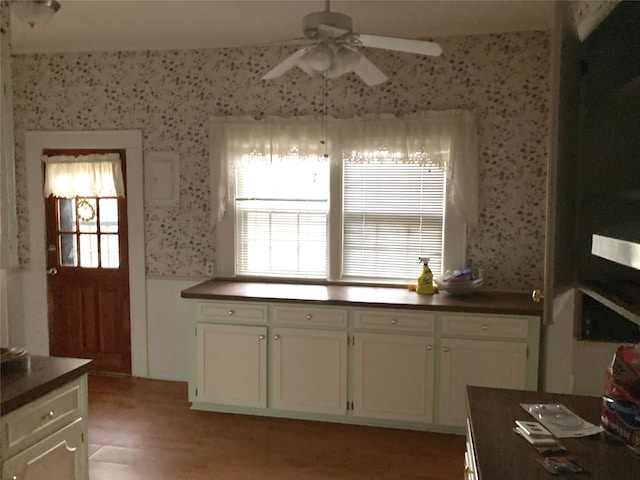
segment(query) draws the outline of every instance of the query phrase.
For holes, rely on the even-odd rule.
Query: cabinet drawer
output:
[[[207,320],[228,323],[266,323],[267,319],[267,306],[246,302],[238,303],[198,302],[196,305],[196,320]]]
[[[6,458],[29,446],[34,444],[52,433],[82,416],[82,406],[81,402],[82,388],[79,378],[78,379],[2,417],[2,446],[3,456]]]
[[[63,479],[68,480],[89,478],[83,473],[87,451],[84,445],[83,432],[83,419],[77,420],[43,439],[34,445],[6,460],[2,463],[2,479]]]
[[[410,331],[433,332],[435,323],[435,315],[421,311],[391,310],[357,310],[354,312],[355,326],[358,329],[370,329],[390,331]]]
[[[338,308],[317,307],[311,306],[274,306],[273,311],[273,319],[274,323],[285,325],[293,325],[300,326],[304,325],[342,327],[347,327],[347,310]]]
[[[456,335],[480,337],[514,338],[521,339],[526,339],[528,334],[528,320],[524,318],[500,317],[473,315],[455,316],[457,315],[442,315],[442,333],[446,335]]]

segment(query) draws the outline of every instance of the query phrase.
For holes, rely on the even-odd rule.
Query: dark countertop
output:
[[[602,398],[595,397],[488,388],[468,386],[467,391],[469,414],[474,442],[478,472],[478,480],[493,480],[516,479],[520,480],[581,479],[615,480],[638,479],[640,470],[640,457],[613,437],[605,433],[583,438],[565,438],[561,440],[567,450],[587,473],[577,474],[551,475],[535,459],[539,456],[532,446],[513,432],[515,420],[534,420],[527,412],[520,407],[519,403],[561,403],[588,422],[599,426]]]
[[[351,285],[262,282],[256,282],[212,279],[184,290],[180,293],[183,298],[208,300],[255,301],[291,303],[303,302],[324,305],[359,307],[382,307],[450,311],[505,314],[542,315],[542,304],[533,302],[530,295],[519,293],[491,292],[479,291],[464,297],[455,297],[443,292],[432,295],[420,295],[405,288],[393,287],[357,286]]]
[[[30,402],[46,394],[88,372],[91,360],[40,356],[31,356],[31,368],[25,372],[2,374],[0,381],[1,385],[0,392],[1,401],[0,410],[0,415],[5,415]]]

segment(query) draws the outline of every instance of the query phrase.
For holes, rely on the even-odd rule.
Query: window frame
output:
[[[343,167],[342,160],[337,161],[332,159],[330,163],[329,181],[330,185],[329,198],[328,227],[328,268],[326,280],[308,277],[315,282],[372,283],[364,280],[343,279],[342,253],[343,247]],[[230,201],[225,213],[215,227],[216,249],[216,276],[228,278],[242,278],[278,280],[284,280],[288,278],[280,277],[238,276],[235,272],[235,201],[235,181],[234,176],[230,174],[229,183]],[[445,174],[445,200],[443,246],[443,272],[450,269],[460,268],[466,265],[466,253],[467,227],[462,217],[453,206],[447,190],[447,180]],[[404,282],[390,280],[386,282],[373,282],[380,285],[398,285]],[[416,278],[421,272],[419,261],[416,256]],[[292,278],[293,281],[300,281],[300,278]]]

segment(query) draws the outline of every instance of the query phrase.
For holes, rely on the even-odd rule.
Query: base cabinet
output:
[[[527,369],[527,344],[519,343],[479,340],[442,339],[441,343],[440,362],[440,401],[439,406],[440,422],[449,425],[464,426],[467,418],[466,385],[502,388],[525,389]]]
[[[83,476],[83,469],[82,446],[83,441],[82,430],[82,420],[79,419],[66,427],[56,432],[40,442],[3,463],[2,472],[2,480],[39,480],[43,479],[54,480],[70,480],[88,478]]]
[[[516,316],[425,311],[414,309],[322,306],[293,303],[228,302],[204,301],[196,305],[189,392],[194,409],[256,414],[416,429],[461,432],[466,418],[466,385],[472,385],[520,389],[536,389],[538,372],[539,318],[534,316]]]
[[[406,421],[431,423],[433,407],[434,362],[433,339],[429,337],[372,333],[356,333],[354,342],[353,411],[356,416]]]
[[[2,480],[88,480],[87,409],[87,376],[83,376],[2,417]]]
[[[346,414],[347,391],[347,333],[342,331],[330,331],[287,328],[274,328],[270,358],[272,367],[271,390],[271,406],[276,409],[340,415]]]
[[[218,325],[199,323],[196,328],[196,389],[195,394],[198,401],[247,407],[263,408],[267,406],[267,328],[259,326]]]

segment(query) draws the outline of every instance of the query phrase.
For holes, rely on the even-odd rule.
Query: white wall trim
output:
[[[25,136],[25,151],[27,178],[27,203],[29,219],[29,242],[31,262],[25,277],[24,314],[27,350],[32,354],[49,355],[47,296],[46,275],[46,237],[41,158],[43,149],[126,149],[127,203],[129,234],[129,269],[132,375],[147,377],[149,369],[148,362],[148,328],[147,324],[144,237],[143,163],[142,146],[142,132],[138,130],[115,130],[111,131],[26,131]]]

